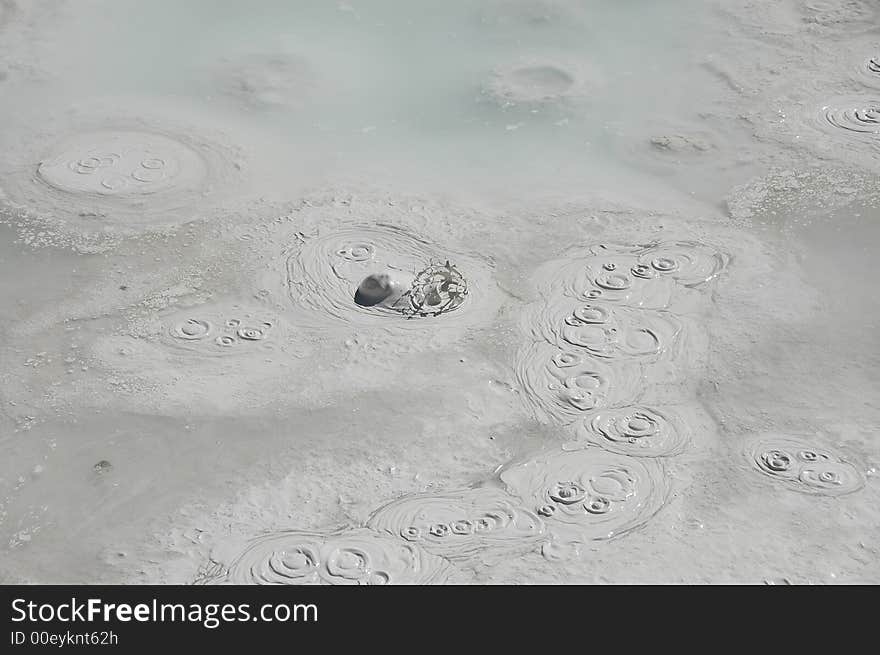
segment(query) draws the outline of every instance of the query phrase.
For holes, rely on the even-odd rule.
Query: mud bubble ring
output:
[[[551,451],[511,465],[502,470],[500,477],[512,494],[520,496],[524,502],[532,503],[545,516],[548,527],[555,535],[575,541],[605,539],[620,536],[643,525],[665,505],[670,493],[665,471],[658,459],[635,459],[591,447],[575,451]],[[560,490],[577,490],[577,493],[560,495]],[[567,502],[575,497],[577,502]]]
[[[684,286],[691,287],[703,284],[717,276],[726,265],[726,260],[720,253],[702,243],[681,241],[682,242],[661,242],[644,248],[639,255],[639,265],[645,272],[644,276],[648,275],[648,269],[658,276],[668,276]]]
[[[543,535],[543,523],[537,515],[520,506],[517,499],[496,488],[479,487],[471,489],[409,495],[393,501],[376,511],[367,522],[367,527],[418,545],[426,551],[453,561],[462,561],[478,556],[484,561],[502,557],[513,552],[524,552],[535,546]]]
[[[210,322],[200,319],[194,318],[190,318],[174,325],[171,329],[171,333],[172,337],[188,341],[193,341],[205,339],[211,335],[214,329]]]
[[[577,432],[579,441],[563,447],[573,449],[591,443],[611,452],[640,457],[664,457],[678,455],[685,450],[690,440],[689,432],[679,416],[669,411],[663,412],[642,406],[601,410],[579,424]]]

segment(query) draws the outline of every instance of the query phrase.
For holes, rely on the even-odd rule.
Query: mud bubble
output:
[[[381,224],[373,226],[346,227],[330,234],[302,240],[287,259],[287,287],[295,307],[307,310],[316,318],[331,318],[344,323],[365,326],[395,327],[405,330],[418,327],[421,321],[412,319],[443,318],[444,323],[452,319],[457,322],[480,311],[481,294],[488,285],[487,267],[476,258],[460,253],[454,254],[456,264],[444,257],[440,248],[402,228]],[[365,285],[375,287],[375,292],[365,289]]]

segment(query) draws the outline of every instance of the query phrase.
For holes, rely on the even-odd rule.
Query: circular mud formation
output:
[[[585,65],[558,61],[543,60],[522,62],[496,69],[484,86],[483,94],[502,108],[521,106],[529,107],[560,106],[585,99],[598,85],[597,75]]]
[[[450,252],[400,227],[378,224],[341,227],[324,235],[298,240],[287,260],[287,287],[295,308],[305,310],[323,327],[334,324],[353,326],[382,326],[391,330],[434,329],[441,326],[459,326],[485,313],[490,276],[487,264],[475,256]],[[371,280],[377,280],[378,287],[387,277],[389,290],[378,302],[373,302],[375,294],[366,294],[363,287]],[[398,288],[398,293],[391,294],[391,282]]]
[[[877,168],[880,152],[880,99],[873,97],[846,96],[833,99],[819,106],[813,115],[807,117],[806,121],[815,136],[808,144],[820,153],[826,153],[830,157],[839,158],[848,163],[871,169]]]
[[[564,258],[543,266],[536,274],[536,285],[544,297],[568,296],[593,304],[617,304],[640,309],[663,309],[669,307],[675,294],[675,286],[697,288],[716,278],[728,264],[728,258],[710,246],[695,241],[665,241],[645,245],[601,244],[574,249]]]
[[[654,361],[674,349],[682,328],[681,323],[669,312],[634,310],[609,303],[578,301],[562,296],[546,300],[546,304],[536,316],[527,316],[532,333],[561,348],[610,360],[625,359],[634,359],[644,362]]]
[[[461,561],[479,557],[480,561],[534,549],[544,533],[543,521],[533,512],[518,506],[518,500],[499,490],[490,487],[430,494],[413,494],[394,501],[377,510],[368,521],[367,526],[417,545],[426,551],[453,561]]]
[[[652,518],[665,504],[670,493],[664,470],[658,460],[630,458],[591,447],[573,451],[554,451],[505,468],[500,475],[509,492],[521,498],[525,504],[543,517],[551,533],[570,541],[602,540],[620,536],[641,526]]]
[[[453,571],[445,560],[425,552],[411,544],[363,529],[327,533],[290,531],[268,534],[252,540],[238,553],[230,553],[230,557],[216,552],[211,557],[211,562],[196,580],[195,584],[259,584],[325,585],[441,584],[448,581]]]
[[[764,435],[750,441],[746,448],[746,455],[754,469],[778,481],[791,490],[814,495],[840,496],[858,491],[864,486],[865,481],[859,470],[833,452],[797,438],[780,435]]]
[[[647,407],[635,406],[619,409],[603,410],[579,423],[577,433],[580,440],[564,447],[568,450],[583,447],[585,443],[591,443],[611,452],[638,457],[666,457],[681,454],[687,447],[690,441],[689,432],[678,416],[671,412],[663,412]]]
[[[104,131],[78,135],[58,144],[37,167],[37,179],[57,190],[82,196],[96,195],[107,196],[142,196],[169,191],[196,190],[204,186],[207,174],[207,165],[198,154],[183,143],[167,136],[142,132]]]
[[[56,131],[50,127],[28,138],[21,137],[22,147],[8,151],[0,172],[0,204],[21,229],[68,235],[70,239],[98,239],[172,227],[225,211],[224,201],[241,188],[241,154],[225,144],[222,135],[201,136],[201,131],[188,126],[142,120],[120,121],[110,117],[101,122],[90,117],[73,126],[66,124]]]
[[[880,135],[880,100],[841,102],[823,107],[822,111],[826,122],[834,128],[858,134],[862,134],[875,136]]]
[[[873,85],[880,85],[880,54],[867,59],[859,69],[860,76],[859,79]]]

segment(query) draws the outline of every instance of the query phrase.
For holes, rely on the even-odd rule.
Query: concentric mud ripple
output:
[[[642,457],[660,457],[677,455],[684,451],[690,440],[690,435],[685,425],[675,413],[639,406],[616,409],[602,410],[578,423],[578,437],[582,440],[565,446],[566,451],[583,447],[584,443],[592,443],[606,450],[626,455]]]
[[[609,303],[590,301],[577,302],[563,296],[547,300],[547,307],[536,318],[528,317],[533,321],[537,320],[537,326],[530,326],[532,333],[560,347],[607,359],[629,358],[647,362],[655,360],[673,348],[682,329],[681,323],[671,314],[666,312],[630,309]]]
[[[686,287],[694,287],[706,283],[718,275],[726,265],[725,257],[714,249],[698,242],[660,242],[643,248],[638,257],[638,264],[631,270],[636,277],[667,276]]]
[[[793,490],[808,494],[837,496],[852,493],[861,489],[864,485],[863,476],[855,467],[830,450],[817,447],[805,440],[781,435],[765,435],[748,442],[745,453],[755,469],[766,475],[778,480]]]
[[[535,274],[535,283],[545,298],[570,297],[586,303],[625,305],[636,308],[662,309],[670,305],[674,284],[673,280],[667,279],[651,269],[643,272],[639,266],[638,247],[601,244],[573,251],[564,259],[551,262],[541,267]]]
[[[426,551],[453,561],[465,560],[477,557],[494,558],[515,552],[526,551],[534,547],[541,538],[544,531],[543,521],[535,514],[518,506],[517,500],[500,490],[489,488],[479,488],[431,494],[413,494],[394,501],[376,511],[367,523],[368,527],[384,532],[418,545]]]
[[[862,75],[862,79],[875,84],[880,84],[880,55],[868,58],[870,59],[864,62],[859,71]]]
[[[543,343],[533,343],[523,348],[518,355],[517,366],[517,377],[525,398],[535,411],[537,417],[566,425],[596,409],[634,404],[642,392],[642,368],[638,363],[622,361],[616,362],[613,366],[589,355]]]
[[[549,529],[558,536],[576,541],[607,539],[622,535],[641,526],[657,513],[666,502],[669,492],[664,470],[658,460],[632,458],[608,452],[598,448],[588,448],[574,451],[554,451],[511,466],[502,471],[500,476],[510,492],[518,496],[544,518]]]
[[[303,585],[375,585],[398,584],[439,584],[447,581],[453,572],[450,565],[442,559],[423,551],[412,544],[367,530],[361,529],[331,533],[291,531],[268,534],[254,539],[239,553],[232,556],[227,563],[225,555],[217,553],[212,555],[212,561],[195,584],[280,584]]]
[[[852,133],[877,136],[880,132],[880,100],[867,100],[863,101],[856,101],[846,104],[837,104],[824,106],[822,110],[825,121],[833,127]]]
[[[449,252],[399,227],[379,224],[343,227],[336,231],[308,239],[295,245],[287,261],[287,284],[294,306],[310,310],[325,327],[327,318],[347,324],[374,325],[406,329],[425,328],[424,320],[440,325],[459,322],[477,311],[488,282],[486,265],[475,257]],[[355,303],[355,293],[363,280],[371,274],[387,272],[400,282],[404,293],[392,306],[379,305],[365,306]]]

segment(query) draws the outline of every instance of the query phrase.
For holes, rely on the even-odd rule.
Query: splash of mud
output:
[[[374,225],[345,225],[336,230],[311,238],[298,237],[287,262],[287,287],[295,308],[304,310],[322,326],[336,324],[365,327],[374,326],[403,331],[433,329],[450,323],[458,324],[482,313],[478,306],[485,298],[488,273],[486,265],[474,257],[459,253],[451,253],[403,228],[382,223]],[[354,300],[358,286],[366,276],[382,271],[392,271],[400,280],[408,281],[408,289],[393,307],[360,305]],[[423,322],[430,319],[431,327]]]
[[[442,584],[449,581],[454,571],[445,560],[425,552],[412,544],[364,529],[354,529],[326,533],[298,531],[294,530],[269,534],[251,540],[243,550],[227,554],[219,551],[212,554],[211,561],[196,580],[195,584],[263,584],[330,585]]]
[[[816,446],[807,440],[770,433],[751,440],[746,445],[746,455],[753,467],[760,472],[781,482],[789,489],[807,494],[837,496],[848,494],[858,491],[864,486],[863,476],[855,467],[833,451]]]
[[[376,511],[368,521],[368,527],[387,533],[418,545],[426,551],[453,561],[469,560],[479,557],[482,561],[495,560],[501,557],[535,548],[544,531],[543,521],[535,514],[518,506],[517,500],[500,490],[483,487],[475,489],[411,495],[395,500]]]
[[[670,493],[665,472],[659,460],[631,458],[592,447],[574,451],[553,451],[507,467],[499,474],[509,491],[518,496],[544,518],[550,531],[564,540],[575,541],[600,540],[621,536],[645,524],[664,506]]]

